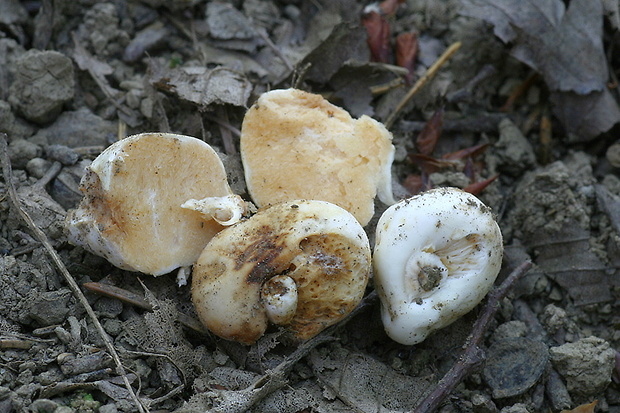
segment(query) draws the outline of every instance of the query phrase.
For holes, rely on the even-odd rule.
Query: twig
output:
[[[519,266],[497,287],[490,293],[480,316],[475,323],[464,347],[463,353],[449,371],[445,375],[430,394],[415,408],[414,413],[428,413],[433,412],[448,395],[452,392],[465,376],[469,374],[473,367],[484,359],[483,351],[479,346],[482,340],[483,336],[496,313],[500,302],[515,283],[517,281],[528,272],[532,265],[531,261],[526,261]]]
[[[395,109],[387,119],[385,123],[386,128],[390,129],[393,124],[400,113],[409,102],[414,95],[431,79],[432,79],[444,63],[448,61],[453,54],[461,47],[461,42],[455,42],[447,48],[444,52],[427,70],[424,74],[412,87],[399,103]]]
[[[30,216],[20,205],[18,196],[12,181],[12,170],[10,160],[8,153],[7,136],[5,133],[0,133],[0,158],[2,165],[2,169],[8,194],[15,209],[46,250],[50,257],[65,279],[75,296],[85,309],[100,335],[108,351],[112,357],[118,370],[118,374],[122,376],[125,385],[137,407],[140,412],[146,412],[146,410],[133,390],[126,375],[125,370],[112,342],[102,326],[89,303],[75,280],[65,266],[60,257],[51,244],[43,231],[39,229]]]

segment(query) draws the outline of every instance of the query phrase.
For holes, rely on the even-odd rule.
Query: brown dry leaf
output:
[[[443,118],[444,112],[443,108],[439,108],[427,122],[425,126],[418,136],[415,142],[415,145],[421,155],[431,155],[442,132]]]
[[[560,413],[594,413],[595,406],[597,405],[598,401],[599,400],[594,400],[594,401],[588,404],[584,404],[576,407],[575,409],[569,410],[562,410],[562,412]]]
[[[589,140],[612,127],[615,123],[620,122],[620,109],[605,85],[608,79],[607,61],[603,44],[603,8],[600,0],[573,0],[567,10],[561,0],[530,0],[518,2],[508,2],[496,0],[463,0],[463,14],[485,20],[493,25],[495,34],[505,43],[514,45],[511,51],[512,55],[540,73],[552,92],[551,100],[558,104],[555,113],[564,125],[572,141],[582,141]]]
[[[367,40],[371,55],[371,61],[386,63],[389,62],[390,54],[390,27],[389,23],[385,18],[375,11],[372,11],[364,16],[362,21],[368,35]]]
[[[406,32],[397,36],[395,45],[396,63],[400,66],[405,68],[409,71],[406,77],[407,82],[410,83],[414,74],[416,60],[419,48],[417,32]]]

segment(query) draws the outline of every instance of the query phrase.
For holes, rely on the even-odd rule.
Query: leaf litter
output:
[[[605,150],[613,141],[613,126],[620,121],[617,91],[608,85],[618,76],[617,60],[610,54],[618,27],[617,1],[548,0],[513,3],[496,0],[458,0],[436,3],[419,0],[381,2],[378,7],[379,35],[370,45],[362,18],[365,4],[351,1],[286,3],[270,1],[222,2],[130,2],[74,5],[46,2],[28,4],[1,0],[2,9],[21,18],[1,24],[0,97],[6,98],[16,57],[29,47],[27,21],[34,22],[33,44],[66,53],[76,64],[76,97],[64,108],[72,123],[117,125],[118,135],[149,130],[172,131],[200,137],[228,154],[227,163],[241,169],[236,147],[242,114],[261,92],[277,87],[295,86],[322,94],[357,116],[366,114],[389,120],[397,149],[395,166],[396,188],[421,171],[407,156],[418,151],[439,167],[428,184],[461,185],[480,184],[479,195],[498,213],[505,240],[519,258],[506,262],[505,275],[529,255],[537,267],[517,283],[519,302],[503,301],[493,321],[497,326],[476,344],[486,349],[493,341],[517,336],[542,341],[548,349],[594,334],[619,349],[618,324],[620,179],[617,170],[605,159]],[[109,411],[134,411],[144,407],[174,411],[412,411],[431,390],[447,390],[439,381],[454,361],[477,313],[438,334],[447,336],[462,328],[461,342],[438,346],[438,335],[412,349],[389,342],[378,321],[377,302],[370,299],[351,321],[299,348],[282,341],[278,331],[272,331],[250,349],[187,328],[178,317],[195,317],[185,290],[173,291],[174,279],[142,279],[114,268],[98,258],[66,245],[57,223],[76,200],[51,189],[60,182],[60,174],[51,178],[51,185],[35,185],[35,165],[49,160],[44,150],[28,155],[22,149],[11,156],[21,203],[48,237],[79,284],[103,281],[144,295],[147,305],[138,307],[121,295],[115,298],[86,293],[128,372],[124,375],[107,367],[74,375],[63,373],[60,353],[81,357],[97,350],[109,351],[28,229],[19,225],[6,197],[0,201],[3,289],[0,316],[3,372],[0,376],[0,411],[24,411],[44,397],[55,407],[72,404],[80,391],[90,392]],[[585,411],[593,411],[592,399],[604,399],[597,409],[612,411],[620,405],[617,384],[611,384],[603,394],[569,395],[562,376],[552,380],[543,374],[517,391],[530,411],[558,411],[584,404]],[[476,372],[442,397],[444,411],[497,411],[513,403],[494,396],[494,386],[481,381],[473,363],[465,372]],[[0,129],[43,149],[64,134],[62,124],[32,125],[10,103],[0,104]],[[108,143],[116,139],[109,127],[80,132],[64,142],[87,163],[94,150],[84,142]],[[404,95],[450,45],[462,40],[464,45],[402,105]],[[533,71],[537,73],[501,112],[515,85],[524,82]],[[542,319],[522,330],[511,327],[524,316]],[[429,127],[427,148],[415,148],[418,132]],[[501,370],[505,360],[491,353],[489,363]],[[539,397],[543,388],[567,397]],[[442,128],[432,116],[442,107]],[[145,405],[139,408],[127,384]],[[550,331],[543,340],[534,326]],[[48,305],[55,300],[63,302],[63,309]],[[232,183],[244,189],[240,174]],[[122,310],[110,310],[109,301]]]

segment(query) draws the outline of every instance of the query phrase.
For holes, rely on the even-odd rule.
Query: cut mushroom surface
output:
[[[352,311],[362,298],[368,279],[371,263],[369,242],[364,230],[352,215],[342,208],[328,202],[299,200],[278,204],[261,210],[250,218],[218,233],[205,248],[193,270],[192,299],[201,321],[213,332],[221,337],[247,344],[253,343],[264,334],[269,321],[286,327],[297,340],[309,339],[325,328],[336,323]]]
[[[386,210],[378,222],[373,260],[375,285],[381,299],[383,324],[388,335],[397,342],[404,344],[415,344],[424,340],[430,332],[445,327],[475,307],[491,288],[501,267],[503,252],[502,235],[490,209],[474,196],[455,188],[438,188],[399,202]]]
[[[374,199],[377,195],[381,201],[387,204],[394,203],[391,186],[391,169],[394,153],[391,134],[382,124],[367,116],[355,120],[344,110],[330,103],[321,96],[294,89],[273,90],[262,95],[246,114],[242,126],[240,148],[248,190],[258,207],[299,198],[324,200],[341,206],[353,214],[362,225],[366,225],[374,213]]]
[[[209,145],[198,139],[187,136],[163,133],[146,133],[129,137],[111,145],[92,162],[81,182],[84,197],[79,207],[68,215],[67,224],[69,241],[105,258],[119,268],[156,275],[165,274],[177,268],[193,264],[209,240],[224,227],[201,211],[181,207],[186,201],[221,196],[225,201],[234,196],[229,187],[223,165],[216,153]],[[226,220],[239,215],[237,208],[243,208],[243,203],[219,202],[213,212]],[[228,212],[221,210],[228,205],[236,205]]]

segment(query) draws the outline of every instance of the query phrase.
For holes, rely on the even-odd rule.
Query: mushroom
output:
[[[433,331],[445,327],[475,307],[491,288],[500,269],[503,252],[502,235],[490,209],[474,196],[456,188],[438,188],[402,201],[388,208],[379,220],[376,232],[376,242],[373,259],[375,284],[381,301],[382,319],[387,334],[398,343],[409,345],[421,342]]]
[[[294,89],[265,92],[245,115],[241,129],[240,149],[248,190],[255,204],[260,207],[275,203],[302,198],[329,201],[351,212],[364,227],[374,214],[374,199],[377,195],[381,201],[387,204],[394,204],[391,185],[391,166],[394,155],[391,133],[380,123],[367,116],[355,120],[344,110],[331,104],[321,96]]]
[[[70,242],[106,259],[119,268],[151,274],[157,276],[194,263],[209,240],[225,226],[238,221],[246,208],[245,203],[230,190],[224,168],[216,152],[206,143],[193,137],[164,133],[145,133],[126,138],[111,145],[98,156],[89,167],[80,184],[84,197],[77,209],[70,212],[67,218],[68,237]]]
[[[268,326],[268,321],[287,328],[295,340],[305,340],[314,336],[325,328],[338,322],[357,306],[364,293],[371,265],[371,254],[368,239],[362,227],[349,212],[331,203],[315,200],[296,200],[261,209],[252,217],[218,233],[207,245],[193,268],[192,285],[192,299],[199,318],[212,332],[223,338],[251,345],[263,335]]]

